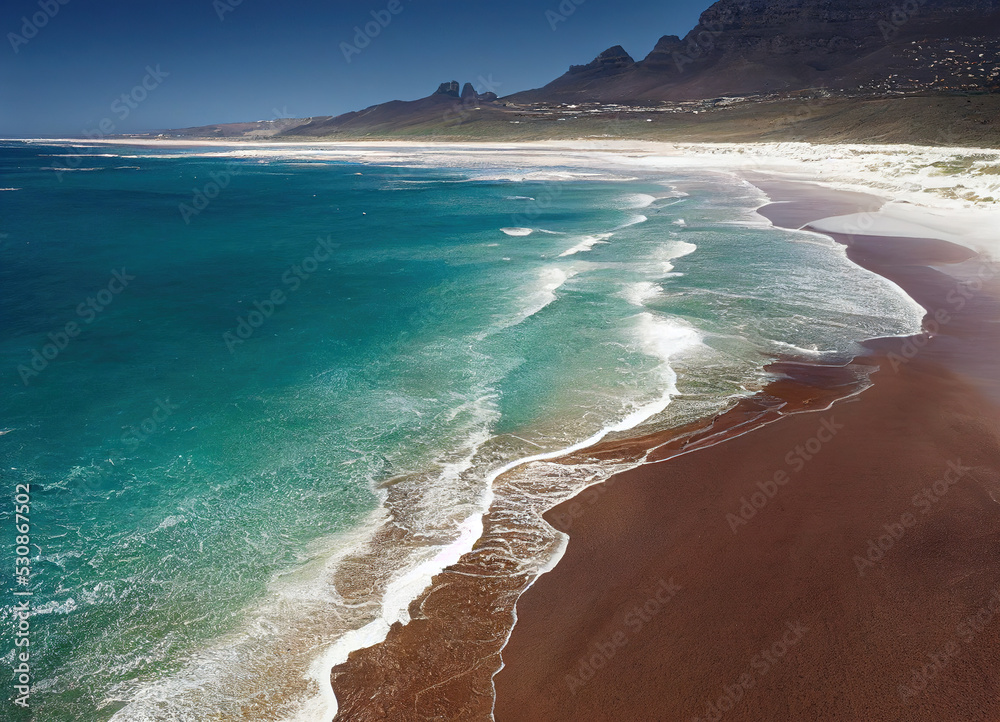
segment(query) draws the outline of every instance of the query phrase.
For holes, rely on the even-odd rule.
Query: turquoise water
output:
[[[711,410],[760,381],[762,364],[779,352],[848,358],[862,338],[913,331],[921,313],[889,284],[855,267],[826,238],[774,230],[753,217],[759,193],[729,178],[695,173],[635,178],[503,181],[476,167],[414,167],[302,155],[54,146],[0,142],[0,463],[4,493],[4,628],[13,629],[14,590],[31,590],[31,713],[10,706],[10,720],[229,719],[244,690],[226,679],[279,645],[304,666],[359,620],[328,583],[336,558],[366,541],[382,522],[383,482],[420,475],[404,528],[415,549],[390,555],[373,571],[387,580],[426,556],[426,549],[454,541],[462,521],[480,512],[488,471],[530,453],[563,448],[614,424],[662,423]],[[14,501],[18,484],[31,485],[30,584],[15,583]],[[275,718],[291,715],[299,701],[274,699]],[[12,643],[0,649],[4,666],[16,667]],[[256,686],[277,691],[286,681],[255,679]],[[318,615],[338,622],[314,627]]]

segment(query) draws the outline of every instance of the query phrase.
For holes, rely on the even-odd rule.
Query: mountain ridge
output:
[[[477,93],[470,83],[444,82],[432,95],[413,101],[392,101],[338,116],[255,124],[226,124],[161,133],[162,137],[199,137],[261,139],[465,138],[572,137],[597,137],[648,136],[650,131],[661,131],[666,137],[705,140],[717,137],[746,138],[746,132],[725,126],[729,119],[760,130],[752,112],[732,110],[735,102],[752,103],[771,119],[765,135],[783,139],[889,139],[893,142],[930,142],[933,124],[948,124],[964,130],[947,132],[949,142],[1000,146],[992,127],[1000,96],[1000,0],[909,0],[895,6],[876,0],[719,0],[703,12],[697,25],[683,37],[664,34],[645,57],[637,61],[619,45],[610,47],[587,64],[571,65],[565,73],[544,86],[499,98],[494,93]],[[906,112],[918,109],[925,117],[878,120],[879,131],[854,126],[860,117],[877,120],[859,108],[894,107],[893,99],[925,97],[927,102],[910,103]],[[842,102],[812,103],[806,118],[802,112],[802,101],[840,98]],[[828,115],[823,135],[815,135],[817,115]],[[710,118],[717,122],[709,136],[697,131]],[[969,106],[961,98],[967,94],[987,97]]]
[[[574,102],[582,98],[607,102],[677,101],[778,92],[794,92],[817,87],[838,91],[933,90],[932,66],[935,49],[941,54],[958,54],[983,71],[979,89],[994,92],[1000,88],[1000,73],[989,75],[1000,62],[1000,2],[996,0],[908,0],[900,6],[890,6],[880,0],[852,0],[836,3],[826,0],[719,0],[703,13],[698,24],[683,38],[665,34],[643,60],[610,72],[594,63],[575,67],[543,87],[510,95],[513,102]],[[577,67],[589,68],[585,77],[573,69]],[[907,52],[915,43],[922,51]],[[893,81],[903,73],[912,76]]]

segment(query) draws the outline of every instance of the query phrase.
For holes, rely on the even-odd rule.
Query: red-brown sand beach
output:
[[[872,387],[827,409],[789,415],[742,436],[625,473],[572,523],[567,554],[518,601],[518,623],[503,654],[505,667],[496,678],[496,720],[988,720],[1000,718],[1000,505],[1000,414],[997,393],[1000,309],[993,267],[964,248],[938,241],[895,238],[841,237],[853,260],[893,280],[929,311],[926,336],[869,343]],[[822,194],[781,184],[761,184],[780,203],[761,210],[778,225],[798,227],[827,213]],[[572,518],[570,503],[549,512],[549,520]]]
[[[993,266],[964,247],[930,239],[840,236],[852,260],[896,282],[929,312],[922,336],[871,341],[855,363],[837,367],[788,359],[770,367],[775,381],[717,418],[650,436],[604,443],[573,455],[572,462],[648,461],[546,511],[544,518],[570,538],[557,567],[537,579],[516,562],[526,554],[557,550],[562,537],[542,523],[520,504],[545,497],[512,471],[496,480],[497,496],[476,549],[436,577],[430,588],[410,606],[411,624],[394,626],[384,643],[354,653],[332,673],[342,720],[488,719],[492,709],[498,722],[538,720],[984,720],[1000,718],[1000,613],[1000,463],[1000,390],[998,379],[1000,296]],[[754,178],[775,202],[760,212],[779,226],[798,228],[823,217],[877,209],[878,198]]]

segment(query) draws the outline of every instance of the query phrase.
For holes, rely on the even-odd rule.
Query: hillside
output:
[[[555,139],[597,137],[698,141],[805,140],[817,142],[875,142],[998,147],[1000,138],[995,122],[1000,108],[1000,0],[912,0],[895,7],[878,0],[720,0],[703,13],[697,26],[683,38],[665,35],[645,58],[637,62],[620,46],[612,47],[587,64],[574,66],[546,86],[500,98],[451,80],[421,100],[388,102],[339,116],[210,126],[163,132],[159,137],[264,140],[450,139],[477,140]]]

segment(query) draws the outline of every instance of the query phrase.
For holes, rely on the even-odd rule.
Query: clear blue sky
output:
[[[77,137],[104,124],[113,133],[184,127],[213,123],[271,119],[279,112],[294,117],[334,115],[394,99],[413,99],[429,95],[443,81],[473,82],[482,91],[483,81],[493,81],[500,96],[543,85],[575,64],[588,62],[603,50],[618,43],[639,60],[663,34],[685,35],[711,0],[564,0],[562,9],[575,8],[571,15],[560,12],[560,0],[125,0],[4,0],[0,14],[0,137]],[[354,43],[356,27],[373,21],[372,11],[392,20],[348,63],[340,43]],[[566,18],[553,26],[550,11]],[[143,80],[150,89],[132,92]],[[385,10],[395,1],[396,15]],[[147,67],[160,74],[148,77]]]

